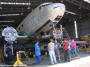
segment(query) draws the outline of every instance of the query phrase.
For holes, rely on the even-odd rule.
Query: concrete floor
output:
[[[46,55],[43,59],[42,57],[42,64],[41,65],[37,64],[39,65],[30,65],[30,67],[90,67],[90,54],[87,54],[86,51],[80,51],[79,55],[80,57],[81,58],[78,57],[72,58],[71,62],[64,62],[61,60],[62,61],[58,61],[58,63],[53,65],[50,64],[50,60],[48,56],[47,58]],[[35,61],[35,60],[34,59],[34,61]]]
[[[46,64],[48,65],[42,65],[44,64],[40,65],[33,65],[29,67],[90,67],[90,56],[86,56],[88,57],[79,58],[81,59],[72,60],[71,62],[59,63],[58,63],[54,65],[50,65]]]
[[[58,63],[57,64],[51,65],[49,56],[44,56],[44,57],[42,57],[42,64],[35,64],[35,59],[32,59],[32,58],[29,61],[26,60],[26,61],[23,61],[23,63],[28,65],[28,67],[90,67],[90,54],[86,53],[86,51],[81,51],[79,53],[80,58],[79,57],[72,58],[71,62],[63,62],[63,60],[59,61],[57,59]],[[2,66],[2,65],[7,65],[3,63],[0,63],[0,67],[7,67],[7,66]],[[23,65],[22,67],[24,67]],[[9,66],[8,66],[9,67]],[[11,67],[11,66],[10,66]]]

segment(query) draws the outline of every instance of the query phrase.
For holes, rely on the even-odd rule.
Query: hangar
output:
[[[52,1],[46,0],[35,1],[37,0],[33,1],[35,0],[27,0],[23,1],[25,0],[19,0],[21,1],[17,0],[18,1],[14,0],[15,1],[3,0],[5,1],[1,1],[0,8],[1,11],[0,12],[1,16],[0,14],[1,21],[0,22],[0,27],[7,26],[7,25],[12,26],[16,28],[27,15],[39,5],[42,3],[46,2],[50,2]],[[67,27],[69,23],[70,22],[74,22],[72,21],[77,20],[78,23],[79,21],[78,26],[80,27],[78,31],[81,31],[77,33],[79,33],[79,35],[84,35],[90,33],[87,29],[87,32],[83,32],[83,27],[82,25],[84,24],[89,25],[89,23],[84,23],[82,22],[84,19],[84,22],[87,22],[85,21],[87,19],[88,21],[88,19],[90,15],[89,16],[90,12],[90,7],[89,9],[90,4],[82,0],[78,1],[80,0],[77,1],[77,0],[72,1],[74,0],[70,1],[72,0],[64,0],[66,1],[60,0],[53,0],[52,2],[61,2],[65,4],[66,8],[66,10],[70,11],[71,12],[66,12],[64,16],[60,22],[57,24],[61,23],[65,25],[65,23]],[[89,28],[89,26],[87,26],[84,28],[86,31],[86,27]],[[74,34],[71,34],[70,34],[70,36],[72,35],[73,38]],[[68,19],[68,23],[66,22]],[[10,3],[12,4],[9,4]],[[80,25],[82,26],[79,26]],[[73,30],[72,31],[73,33]]]
[[[35,40],[35,38],[42,42],[45,41],[45,42],[49,40],[50,38],[43,39],[45,40],[40,39],[40,36],[45,37],[45,35],[48,37],[52,35],[49,33],[52,33],[53,24],[56,24],[58,28],[62,28],[63,31],[63,29],[65,30],[63,34],[63,39],[61,40],[64,40],[64,35],[69,39],[74,39],[76,40],[78,44],[84,44],[83,47],[84,45],[86,50],[87,52],[89,48],[87,48],[85,47],[89,47],[90,46],[86,46],[85,43],[89,43],[87,44],[90,45],[90,29],[89,31],[90,25],[90,1],[88,0],[0,0],[0,35],[1,39],[2,40],[2,33],[3,29],[5,29],[7,27],[11,27],[15,28],[18,34],[22,36],[23,35],[27,35],[23,40],[22,37],[19,39],[22,39],[22,41],[18,39],[18,40],[19,41],[15,41],[16,47],[15,45],[15,50],[14,54],[16,54],[16,51],[20,51],[25,49],[25,50],[30,51],[28,50],[26,50],[32,47],[35,48],[33,47],[35,46],[31,45],[35,43],[31,43]],[[42,10],[39,15],[39,12],[37,10],[36,12],[34,11],[38,8],[41,9],[40,6],[45,7],[47,4],[49,7],[49,4],[53,4],[54,3],[60,3],[65,5],[65,10],[64,14],[57,17],[58,18],[53,18],[57,20],[52,21],[56,23],[51,24],[48,22],[51,22],[50,18],[47,19],[50,19],[46,21],[46,19],[41,21],[42,18],[43,19],[42,17],[46,17],[45,16],[50,14],[51,18],[55,16],[57,12],[56,13],[52,11],[51,10],[52,15],[50,13],[46,13],[42,11],[44,10]],[[28,22],[34,22],[37,24],[32,23],[31,26],[30,26]],[[44,21],[46,22],[44,23],[40,26],[40,24]],[[29,20],[24,20],[26,17],[27,19],[27,16]],[[30,37],[28,38],[27,39],[28,34],[33,34],[28,36]],[[82,43],[80,42],[79,39],[82,41],[84,42]],[[19,48],[17,44],[21,44],[20,45]],[[51,9],[46,9],[47,7],[45,9],[45,10],[49,10]],[[36,17],[39,19],[34,19]],[[40,15],[41,13],[42,15],[41,17]],[[0,42],[2,45],[2,41]],[[43,16],[43,14],[44,14],[46,15]],[[27,46],[24,45],[28,44]],[[0,46],[3,47],[4,49],[4,46]],[[60,15],[62,13],[61,11]],[[34,14],[34,15],[32,14],[33,12]],[[30,16],[31,19],[29,19]],[[24,23],[25,21],[26,23],[26,24]],[[31,50],[34,51],[34,49]],[[56,8],[59,6],[55,7]],[[36,21],[39,20],[40,20],[40,21]],[[24,43],[21,42],[23,41]],[[40,48],[43,49],[42,47]],[[38,17],[40,16],[40,18]],[[16,42],[20,42],[18,43]],[[42,43],[40,44],[42,45]],[[21,45],[22,43],[23,45]],[[39,23],[36,23],[37,22]],[[49,29],[50,28],[52,29]],[[46,48],[46,45],[45,46]],[[83,49],[84,51],[84,48]]]

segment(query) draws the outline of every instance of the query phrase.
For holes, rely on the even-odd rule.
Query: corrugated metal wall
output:
[[[83,36],[89,34],[90,34],[90,19],[88,20],[89,19],[85,20],[80,20],[82,21],[78,23],[78,34]]]
[[[63,23],[63,27],[66,29],[68,34],[69,34],[70,38],[74,38],[75,36],[74,23],[74,21],[68,21]]]
[[[90,34],[90,20],[77,20],[77,26],[78,36],[81,36],[79,35],[83,36],[89,34]],[[66,29],[68,33],[71,38],[75,38],[75,32],[74,21],[66,21],[68,22],[64,22],[63,25]]]

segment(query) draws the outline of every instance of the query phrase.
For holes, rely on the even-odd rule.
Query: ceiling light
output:
[[[31,5],[31,3],[23,3],[11,2],[0,2],[1,5]]]
[[[4,26],[6,27],[7,26],[9,25],[0,25],[1,26],[5,27]]]
[[[12,21],[0,21],[1,22],[9,23],[10,22],[14,22],[14,20],[10,20]]]
[[[18,16],[22,14],[20,14],[0,14],[0,16]]]
[[[73,15],[76,15],[76,13],[66,10],[65,12]]]
[[[84,0],[85,2],[90,3],[90,0]]]

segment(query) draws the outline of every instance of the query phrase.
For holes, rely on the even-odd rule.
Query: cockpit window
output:
[[[54,9],[59,7],[61,6],[57,6],[55,7],[54,8]]]
[[[53,4],[51,3],[44,3],[46,4],[42,4],[39,8],[40,9],[43,7]]]
[[[40,6],[42,7],[44,7],[52,4],[49,3],[44,5]]]

